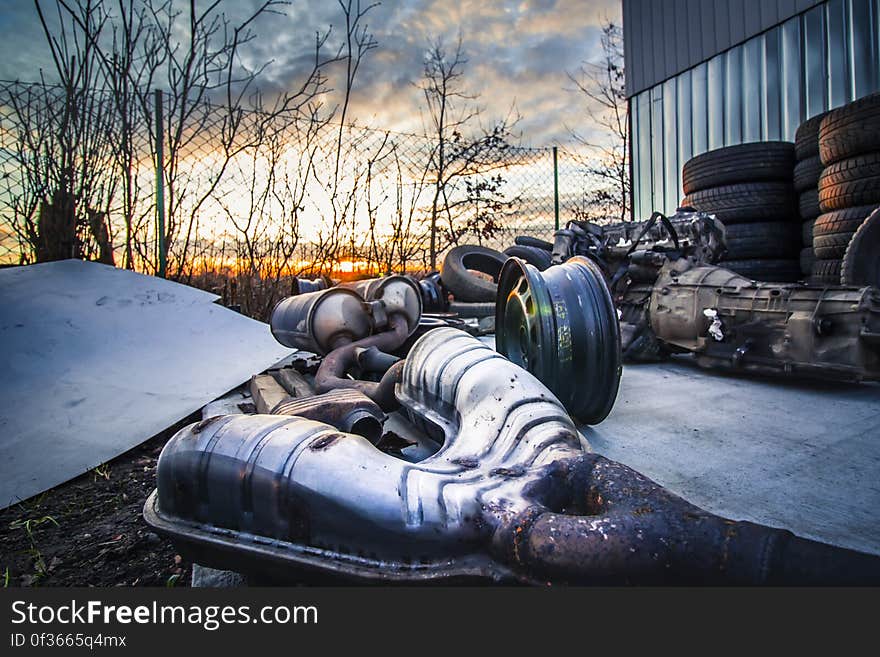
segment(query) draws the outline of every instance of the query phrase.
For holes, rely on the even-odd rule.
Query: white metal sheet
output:
[[[0,270],[0,509],[54,487],[136,446],[291,353],[273,339],[268,326],[213,303],[218,296],[180,284],[94,263],[71,260]]]

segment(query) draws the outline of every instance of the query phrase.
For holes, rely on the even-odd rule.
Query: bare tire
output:
[[[821,213],[818,190],[816,189],[811,189],[804,192],[799,195],[799,215],[802,220],[816,219]]]
[[[858,286],[869,285],[880,287],[880,209],[873,212],[860,226],[853,236],[843,257],[841,265],[841,284]]]
[[[815,220],[812,219],[802,222],[802,226],[801,231],[802,242],[804,246],[808,246],[812,245],[813,241],[813,229]]]
[[[448,252],[441,266],[440,278],[443,284],[454,296],[456,301],[473,302],[494,302],[497,289],[498,276],[507,256],[495,250],[480,246],[462,245],[453,248]],[[480,276],[479,272],[486,276]]]
[[[821,236],[842,234],[851,235],[857,230],[862,223],[878,206],[860,206],[824,213],[817,218],[813,226],[813,240]]]
[[[726,227],[727,254],[724,259],[735,260],[758,259],[770,258],[774,259],[795,257],[801,249],[800,227],[796,224],[789,222],[767,222],[763,223],[737,224]]]
[[[842,258],[853,236],[859,227],[877,206],[860,206],[831,212],[823,214],[816,220],[813,231],[813,247],[819,260],[837,260]]]
[[[844,233],[842,234],[826,235],[814,239],[813,248],[816,258],[826,260],[842,259],[854,233]]]
[[[815,255],[811,247],[808,247],[801,250],[799,258],[800,268],[802,275],[808,276],[811,274],[813,262],[815,261]]]
[[[467,318],[480,318],[494,316],[496,304],[492,302],[472,303],[460,302],[450,302],[448,311],[452,313],[457,313],[459,316]]]
[[[545,240],[529,236],[522,235],[515,237],[514,241],[517,246],[524,246],[537,248],[552,252],[553,248],[553,244]]]
[[[880,94],[875,93],[828,112],[821,122],[819,133],[819,148],[822,161],[825,166],[862,154],[880,150]]]
[[[795,136],[795,152],[797,160],[800,161],[813,157],[819,157],[819,131],[821,123],[826,114],[822,113],[803,122],[797,129]]]
[[[811,282],[815,284],[826,285],[839,285],[841,280],[841,260],[837,259],[829,260],[816,259],[813,264],[811,274]]]
[[[791,183],[779,182],[764,182],[721,186],[695,192],[686,196],[682,203],[705,212],[712,213],[724,224],[785,220],[797,217],[795,194]]]
[[[514,257],[520,258],[526,262],[533,265],[541,271],[545,270],[551,266],[551,252],[545,250],[540,248],[518,245],[504,249],[504,254]]]
[[[776,282],[796,282],[802,278],[799,261],[795,259],[748,259],[723,262],[718,265],[754,280]]]
[[[864,205],[880,204],[880,151],[842,160],[826,167],[823,171],[818,184],[819,203],[824,212]]]
[[[686,195],[703,190],[726,185],[764,181],[791,181],[795,162],[794,145],[789,142],[758,142],[737,145],[713,150],[694,157],[684,164],[682,172],[683,190]]]
[[[798,162],[794,168],[793,182],[796,192],[802,192],[817,187],[823,168],[820,158],[817,156]]]

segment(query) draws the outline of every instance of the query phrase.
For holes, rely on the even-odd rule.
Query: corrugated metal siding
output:
[[[632,96],[702,62],[822,2],[822,0],[623,0],[623,24],[625,44],[627,96]]]
[[[793,140],[796,129],[807,118],[880,90],[880,0],[828,0],[818,4],[792,0],[778,5],[776,10],[791,9],[795,14],[779,25],[759,34],[630,98],[633,157],[633,208],[635,218],[646,219],[653,210],[673,213],[681,196],[681,168],[690,157],[720,147],[762,140]],[[714,20],[719,15],[702,12],[699,21]],[[762,20],[769,20],[773,14],[762,11]],[[795,11],[806,4],[811,5],[805,13]],[[714,12],[721,3],[711,4]]]

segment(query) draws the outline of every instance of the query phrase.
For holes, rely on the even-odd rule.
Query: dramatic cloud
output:
[[[566,72],[575,72],[583,62],[599,59],[599,28],[604,19],[620,22],[620,0],[523,0],[519,2],[487,2],[476,0],[388,0],[370,10],[366,19],[379,47],[367,55],[352,100],[352,117],[360,123],[401,131],[417,131],[421,126],[420,113],[421,93],[415,86],[422,74],[422,61],[430,41],[440,38],[453,47],[460,32],[468,62],[464,78],[469,92],[478,96],[487,119],[503,116],[514,106],[522,117],[519,127],[525,142],[534,146],[570,141],[568,127],[590,132],[583,99],[573,92]],[[315,34],[333,26],[327,49],[332,51],[344,33],[344,19],[337,3],[325,0],[294,0],[281,15],[264,15],[252,26],[258,36],[243,53],[245,63],[253,67],[270,60],[261,84],[268,93],[296,87],[311,64]],[[51,60],[33,4],[24,0],[5,3],[0,12],[0,28],[5,36],[0,46],[0,77],[7,79],[37,79],[41,68],[51,72]],[[251,12],[262,0],[225,1],[222,6],[233,22]],[[329,70],[333,87],[341,87],[339,67]],[[43,0],[42,4],[51,20],[55,2]]]

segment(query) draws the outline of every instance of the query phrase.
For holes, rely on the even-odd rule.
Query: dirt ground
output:
[[[194,415],[111,461],[69,482],[0,512],[0,577],[4,586],[190,586],[191,566],[176,553],[170,541],[154,533],[142,518],[142,509],[148,495],[155,487],[156,466],[161,449],[178,428],[200,419],[199,413]]]

